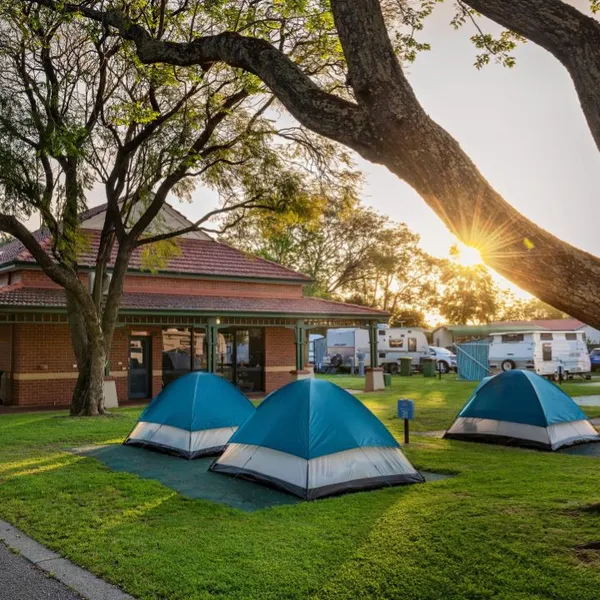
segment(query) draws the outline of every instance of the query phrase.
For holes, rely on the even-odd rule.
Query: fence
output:
[[[488,360],[489,348],[489,344],[488,340],[480,340],[463,343],[457,346],[457,366],[458,378],[462,380],[475,381],[479,381],[489,375],[489,364]]]

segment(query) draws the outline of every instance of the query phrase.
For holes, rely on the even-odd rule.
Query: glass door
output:
[[[129,398],[134,399],[145,399],[151,397],[151,337],[130,337],[129,358]]]
[[[245,392],[259,392],[264,390],[264,340],[263,329],[259,328],[251,329],[228,329],[220,331],[217,349],[217,370],[222,376],[236,385]]]

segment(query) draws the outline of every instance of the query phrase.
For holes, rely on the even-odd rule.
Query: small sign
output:
[[[414,417],[414,401],[407,399],[399,399],[397,403],[397,407],[398,417],[405,420],[412,420]]]

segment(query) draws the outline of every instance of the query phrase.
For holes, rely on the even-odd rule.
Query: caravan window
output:
[[[389,346],[392,348],[403,348],[404,344],[404,340],[401,338],[390,338],[389,341]]]
[[[552,344],[548,343],[544,343],[543,345],[542,343],[542,357],[543,361],[552,361]]]
[[[408,352],[416,352],[417,350],[417,339],[413,337],[409,337],[408,340]]]
[[[569,341],[576,341],[577,339],[577,334],[575,333],[566,333],[565,336],[566,340]]]
[[[501,339],[502,343],[508,343],[523,342],[524,340],[524,335],[522,334],[502,334]]]
[[[385,336],[386,332],[385,330],[379,330],[378,333],[379,336]]]
[[[541,333],[540,335],[540,339],[545,341],[549,341],[553,340],[553,334],[551,333]]]

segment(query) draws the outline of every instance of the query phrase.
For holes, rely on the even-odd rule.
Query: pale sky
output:
[[[449,24],[453,3],[445,2],[430,18],[420,39],[431,43],[433,50],[419,54],[416,62],[408,68],[408,75],[424,108],[456,138],[494,187],[521,212],[562,239],[600,256],[600,154],[587,127],[570,78],[566,71],[550,54],[531,42],[521,46],[514,52],[518,63],[512,70],[493,64],[477,72],[473,65],[476,50],[470,42],[471,29],[453,30]],[[449,247],[455,240],[434,213],[414,191],[385,169],[358,159],[358,166],[366,175],[363,201],[395,220],[405,222],[421,236],[424,249],[437,256],[447,256]],[[192,219],[201,217],[216,201],[215,195],[208,190],[198,188],[192,204],[175,202],[178,209]],[[484,19],[481,25],[489,32],[499,31],[498,26]],[[572,4],[585,10],[589,0],[573,0]]]

